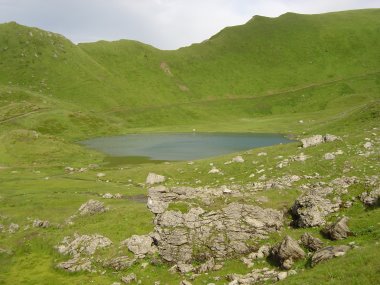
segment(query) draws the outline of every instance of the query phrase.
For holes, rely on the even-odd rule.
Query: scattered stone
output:
[[[147,254],[151,254],[155,252],[156,252],[156,248],[153,244],[153,238],[148,235],[133,235],[133,236],[127,239],[120,244],[123,245],[121,246],[126,245],[130,251],[136,255],[137,257],[142,258]]]
[[[378,206],[380,201],[380,187],[376,189],[369,192],[363,192],[359,197],[362,202],[367,206]]]
[[[96,234],[92,235],[82,235],[74,234],[74,237],[65,237],[61,243],[61,244],[57,246],[58,252],[62,254],[67,255],[77,256],[82,254],[89,255],[93,255],[97,249],[102,248],[108,247],[112,244],[111,240],[101,235]]]
[[[317,135],[307,138],[301,139],[303,149],[311,146],[315,146],[320,144],[324,142],[323,136],[321,135]]]
[[[269,270],[268,268],[264,268],[262,269],[256,269],[246,275],[232,274],[227,275],[227,279],[231,282],[227,283],[230,285],[238,285],[242,284],[246,285],[259,284],[268,283],[266,282],[271,281],[275,282],[279,280],[278,279],[279,272],[275,270]]]
[[[331,259],[335,257],[343,256],[350,248],[349,246],[343,245],[339,245],[335,246],[331,246],[323,248],[317,251],[312,257],[311,261],[311,265],[314,266],[319,263],[325,260]]]
[[[146,179],[146,184],[151,185],[165,182],[166,178],[165,176],[160,175],[153,173],[149,173]]]
[[[341,140],[341,138],[337,136],[329,134],[326,134],[324,137],[324,141],[327,142],[332,142],[337,140]]]
[[[258,157],[263,156],[267,156],[267,153],[265,152],[260,152],[260,154],[259,152],[257,156],[260,156]]]
[[[79,211],[80,215],[91,215],[99,213],[102,213],[108,210],[109,209],[104,206],[104,203],[96,200],[92,200],[92,199],[88,201],[80,206]]]
[[[371,142],[367,142],[362,146],[366,149],[371,149],[373,146]]]
[[[282,242],[272,248],[271,253],[274,259],[278,261],[284,269],[289,270],[292,266],[295,260],[301,259],[305,257],[305,253],[295,240],[293,240],[290,236],[286,236],[283,240]]]
[[[197,273],[203,273],[213,270],[213,269],[215,266],[215,261],[213,257],[212,257],[209,259],[204,263],[200,265],[197,269]]]
[[[221,174],[222,172],[217,168],[213,166],[212,169],[207,173],[210,174]]]
[[[277,278],[279,281],[283,280],[287,278],[288,274],[287,272],[279,272],[277,276]]]
[[[126,276],[121,277],[121,281],[125,283],[125,284],[129,284],[134,281],[137,281],[137,278],[135,274],[133,273],[130,274]]]
[[[4,230],[4,225],[0,224],[0,232],[1,234]]]
[[[324,159],[327,160],[334,160],[335,159],[335,155],[332,153],[327,153],[324,155]]]
[[[237,156],[233,158],[232,161],[232,162],[239,163],[243,163],[244,161],[243,157],[241,156]]]
[[[347,217],[343,217],[340,219],[335,223],[329,226],[325,229],[325,231],[332,240],[339,240],[347,238],[348,236],[352,235],[352,233],[348,227],[347,223],[349,219]]]
[[[117,271],[121,271],[131,267],[136,261],[136,259],[131,259],[127,256],[122,256],[114,258],[113,258],[104,262],[103,265],[104,267],[108,267],[113,269]]]
[[[180,273],[184,274],[194,271],[195,268],[192,266],[194,265],[182,263],[178,263],[177,268]]]
[[[304,233],[301,237],[301,241],[304,246],[310,250],[315,251],[316,251],[323,247],[323,242],[319,239],[312,236],[312,235],[308,233]]]
[[[106,193],[102,195],[102,198],[109,199],[111,199],[115,197],[110,193]]]
[[[36,218],[33,222],[33,227],[42,228],[48,228],[50,224],[49,225],[49,221],[44,221],[37,219]]]
[[[180,283],[180,285],[192,285],[192,283],[186,280],[182,280]]]
[[[104,173],[97,173],[96,177],[98,178],[102,178],[106,176],[106,174]]]
[[[67,261],[59,263],[57,266],[57,268],[65,270],[69,272],[73,272],[86,271],[90,272],[92,271],[92,267],[91,260],[88,258],[75,257]]]
[[[12,234],[17,232],[19,229],[19,225],[14,223],[11,223],[8,228],[8,232]]]
[[[257,252],[250,253],[248,256],[248,258],[253,260],[258,259],[260,259],[268,257],[270,253],[270,249],[269,245],[264,245],[260,247]]]

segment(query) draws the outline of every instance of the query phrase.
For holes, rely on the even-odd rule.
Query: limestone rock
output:
[[[194,271],[194,266],[190,264],[180,263],[178,263],[177,266],[178,271],[183,274],[184,274]]]
[[[117,271],[121,271],[126,269],[132,266],[136,261],[136,259],[132,259],[127,256],[121,256],[119,257],[113,258],[106,261],[103,264],[104,267],[108,267],[113,269]]]
[[[74,234],[74,237],[65,237],[61,243],[61,244],[56,247],[59,253],[66,255],[78,256],[83,254],[88,255],[93,255],[97,249],[102,248],[108,247],[112,244],[111,240],[103,236],[97,234],[91,235],[82,235]]]
[[[14,234],[12,233],[16,233],[19,229],[19,225],[14,223],[11,223],[8,228],[8,232]]]
[[[200,265],[197,269],[197,273],[203,273],[213,270],[213,269],[215,265],[215,261],[213,257],[212,257],[204,263]]]
[[[180,285],[192,285],[192,283],[186,280],[182,280],[180,283]]]
[[[311,261],[311,265],[314,266],[319,263],[325,260],[331,259],[335,257],[343,256],[350,248],[349,246],[343,245],[339,245],[335,246],[331,246],[323,248],[317,251],[312,257]]]
[[[133,281],[137,281],[137,278],[135,274],[133,273],[130,274],[126,276],[121,277],[121,281],[125,283],[125,284],[129,284],[133,282]]]
[[[319,239],[314,237],[310,234],[308,233],[304,233],[301,237],[301,241],[304,246],[313,251],[316,251],[323,247],[323,242]]]
[[[320,195],[317,190],[315,193],[311,192],[305,195],[298,198],[295,202],[291,210],[293,216],[295,220],[296,225],[300,227],[312,227],[319,226],[325,224],[325,217],[329,214],[338,211],[340,207],[339,201],[333,202],[326,198],[321,193]]]
[[[237,156],[233,158],[232,161],[232,162],[239,163],[243,163],[244,161],[243,157],[241,156]]]
[[[44,221],[37,219],[33,221],[33,227],[41,228],[45,228],[49,227],[49,221]]]
[[[133,235],[133,236],[127,239],[120,244],[122,245],[126,245],[131,252],[133,253],[138,257],[143,257],[147,254],[150,254],[155,252],[156,250],[155,246],[153,244],[153,238],[148,235]]]
[[[320,144],[324,142],[324,139],[322,135],[314,135],[314,136],[302,139],[301,140],[303,149],[311,146],[315,146]]]
[[[153,173],[149,173],[146,179],[146,184],[151,185],[159,183],[161,183],[165,182],[166,178],[165,176],[160,175]]]
[[[210,174],[221,174],[222,173],[218,168],[214,167],[212,167],[212,169],[207,173]]]
[[[348,227],[347,223],[349,219],[347,217],[343,217],[340,219],[335,223],[329,226],[325,229],[326,232],[332,240],[339,240],[347,238],[350,235],[352,235],[352,233]]]
[[[341,140],[341,138],[337,136],[329,134],[326,134],[324,137],[324,141],[327,142],[332,142],[337,140]]]
[[[59,263],[56,267],[67,271],[70,272],[89,271],[89,273],[92,269],[91,259],[87,258],[74,257],[74,258],[64,262]]]
[[[274,258],[275,259],[279,262],[284,269],[289,270],[291,267],[294,261],[301,259],[305,257],[305,253],[301,247],[300,247],[296,241],[289,236],[286,236],[279,244],[273,247],[271,253]]]
[[[367,142],[362,146],[367,149],[371,149],[372,147],[372,143],[371,142]]]
[[[324,155],[324,159],[327,160],[334,160],[335,159],[335,155],[332,153],[327,153]]]
[[[277,277],[279,281],[283,280],[287,278],[288,274],[287,272],[282,272],[278,273]]]
[[[79,210],[79,214],[82,215],[91,215],[99,213],[102,213],[108,210],[109,209],[104,206],[104,203],[96,200],[92,200],[92,199],[88,201],[80,206]]]
[[[379,205],[380,199],[380,187],[376,189],[369,192],[363,192],[360,196],[360,200],[367,206],[374,206]]]

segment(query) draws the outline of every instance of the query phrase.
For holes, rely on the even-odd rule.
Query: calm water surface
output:
[[[130,134],[121,136],[101,137],[80,142],[82,144],[90,148],[103,152],[109,156],[108,161],[114,164],[118,162],[131,163],[137,163],[161,161],[169,161],[192,160],[205,158],[246,150],[254,148],[292,142],[280,134],[228,133],[165,133],[163,134]]]

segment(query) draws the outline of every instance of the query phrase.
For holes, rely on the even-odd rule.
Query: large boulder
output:
[[[319,263],[326,260],[345,255],[345,254],[350,248],[349,246],[343,245],[339,245],[335,246],[331,246],[323,248],[314,253],[311,260],[311,265],[314,266]]]
[[[352,235],[352,233],[349,228],[347,224],[347,223],[349,219],[346,217],[342,217],[342,218],[338,220],[338,221],[331,225],[326,228],[325,231],[329,237],[333,240],[341,240],[346,238],[351,235]]]
[[[165,176],[160,175],[153,173],[149,173],[146,179],[146,184],[151,185],[159,183],[165,182],[166,179]]]
[[[308,233],[304,233],[301,237],[301,241],[303,245],[307,248],[312,251],[316,251],[322,248],[323,246],[323,242],[319,239],[314,237],[310,234]]]
[[[148,235],[133,235],[133,236],[127,239],[120,244],[125,245],[126,245],[130,251],[136,255],[138,257],[143,257],[148,254],[150,254],[156,252],[156,248],[153,243],[154,243],[153,238]]]
[[[104,203],[96,200],[92,200],[92,199],[88,201],[80,206],[79,210],[79,214],[82,215],[93,215],[98,213],[102,213],[108,210],[109,209],[104,206]]]
[[[286,236],[279,244],[273,247],[271,253],[272,257],[280,263],[281,267],[287,270],[291,269],[292,265],[293,265],[294,261],[301,259],[305,257],[305,253],[304,251],[299,245],[296,241],[289,236]]]
[[[301,140],[303,149],[311,146],[315,146],[320,144],[324,142],[324,139],[322,135],[314,135],[314,136],[302,139]]]
[[[378,206],[380,203],[380,187],[378,188],[373,190],[369,192],[363,192],[359,197],[362,202],[367,206],[373,207],[374,206]]]
[[[336,202],[333,202],[322,195],[318,195],[318,193],[310,193],[305,195],[298,198],[293,205],[291,211],[294,218],[295,224],[299,227],[312,227],[324,225],[326,223],[325,218],[328,214],[338,211],[340,207],[340,204]]]

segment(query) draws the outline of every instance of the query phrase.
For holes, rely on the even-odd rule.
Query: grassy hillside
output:
[[[298,274],[285,280],[282,284],[375,284],[380,277],[379,271],[380,207],[366,208],[357,198],[359,194],[370,189],[366,180],[379,174],[380,81],[380,8],[315,15],[286,14],[277,18],[255,17],[244,25],[227,28],[205,42],[174,51],[163,51],[135,41],[100,42],[75,45],[60,35],[11,23],[0,25],[0,226],[0,284],[111,284],[133,271],[142,284],[152,284],[159,280],[164,284],[176,284],[191,276],[169,273],[170,264],[147,258],[120,272],[102,267],[102,260],[119,255],[131,255],[127,250],[118,248],[119,242],[135,234],[146,234],[153,230],[152,215],[140,200],[148,193],[144,183],[149,171],[167,176],[166,186],[183,185],[194,187],[249,186],[290,175],[300,175],[301,180],[283,189],[270,189],[239,198],[239,202],[282,210],[285,214],[284,230],[270,237],[267,242],[272,245],[288,234],[297,239],[306,231],[320,238],[328,245],[355,243],[358,247],[342,257],[323,263],[312,269],[307,258],[293,265]],[[107,165],[104,154],[88,150],[77,144],[78,140],[103,135],[142,132],[189,132],[193,130],[212,132],[279,132],[296,138],[329,133],[340,136],[341,140],[301,150],[298,143],[274,146],[192,162],[151,163],[138,165]],[[307,185],[331,183],[332,179],[357,176],[360,182],[350,186],[340,198],[345,202],[353,200],[353,205],[327,217],[328,221],[334,221],[338,214],[348,216],[354,235],[343,241],[330,241],[320,232],[321,228],[302,229],[289,227],[292,217],[286,213]],[[72,274],[56,268],[56,264],[65,259],[54,248],[64,237],[75,233],[84,234],[100,233],[115,243],[108,249],[99,251],[92,259],[97,272]],[[193,284],[226,284],[226,275],[232,273],[247,273],[252,271],[238,258],[225,261],[222,269],[195,277]],[[88,217],[77,217],[72,225],[66,225],[65,220],[76,212],[81,204],[90,199],[102,200],[111,211]],[[37,218],[50,221],[53,225],[46,229],[34,228],[31,223]],[[267,267],[277,269],[270,260],[255,261],[254,268]],[[103,200],[102,193],[122,193],[123,199]],[[215,209],[236,200],[227,197],[210,206]],[[224,175],[209,175],[211,164],[221,169]],[[7,230],[11,223],[20,224],[20,230],[11,235]],[[225,163],[237,155],[243,155],[245,163]],[[334,160],[325,160],[324,155],[329,152],[339,152]],[[307,161],[292,161],[301,152],[308,157]],[[287,167],[278,167],[279,161],[289,159]],[[363,148],[366,142],[371,142],[372,149]],[[66,166],[75,167],[75,171],[65,171]],[[172,208],[183,210],[180,203]],[[267,156],[259,156],[258,152],[266,152]]]

